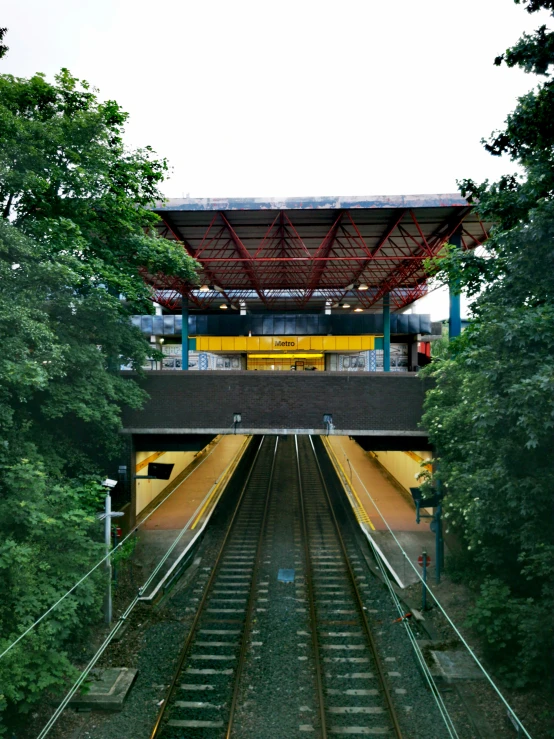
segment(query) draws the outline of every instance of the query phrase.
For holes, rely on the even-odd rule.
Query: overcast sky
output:
[[[494,67],[493,60],[526,31],[548,21],[548,15],[530,15],[510,0],[345,0],[163,0],[21,0],[4,5],[0,25],[8,27],[9,54],[0,64],[0,71],[26,77],[40,70],[51,77],[63,66],[100,88],[100,97],[116,99],[131,115],[126,141],[133,147],[149,144],[169,160],[173,170],[163,189],[168,197],[209,197],[408,194],[456,192],[456,179],[471,177],[480,181],[514,169],[514,164],[488,156],[479,140],[501,125],[520,96],[537,82],[518,70]],[[431,312],[433,319],[445,318],[448,309],[443,290],[434,292],[415,310]]]
[[[456,191],[456,178],[493,178],[514,166],[494,159],[481,149],[479,139],[501,125],[519,95],[528,90],[535,80],[519,71],[493,67],[493,58],[517,40],[523,30],[539,26],[540,17],[530,15],[510,0],[298,0],[150,1],[140,0],[22,0],[4,4],[0,23],[9,27],[7,41],[11,51],[0,65],[0,71],[26,77],[39,70],[51,76],[63,66],[97,86],[102,97],[116,99],[131,115],[127,141],[133,146],[149,144],[169,159],[174,171],[163,189],[169,197],[351,195],[443,193]]]

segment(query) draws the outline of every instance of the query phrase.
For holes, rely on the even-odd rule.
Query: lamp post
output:
[[[105,568],[107,576],[107,582],[104,600],[104,618],[107,625],[111,624],[112,618],[112,589],[111,585],[112,577],[112,567],[110,554],[111,546],[111,519],[123,516],[124,512],[112,512],[111,507],[111,496],[110,491],[117,485],[117,481],[108,478],[101,483],[107,490],[105,501],[105,508],[104,513],[97,514],[98,518],[104,521],[104,529],[105,551],[106,555]]]
[[[160,348],[160,350],[163,354],[163,351],[164,337],[160,337],[159,340]],[[163,370],[163,355],[162,358],[160,361],[160,370]]]

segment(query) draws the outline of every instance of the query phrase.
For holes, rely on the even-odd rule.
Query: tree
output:
[[[495,60],[543,76],[545,81],[519,100],[503,131],[495,132],[485,146],[494,155],[506,154],[521,165],[524,175],[509,175],[494,183],[461,182],[461,189],[485,220],[495,222],[486,257],[450,249],[436,267],[445,280],[458,280],[475,298],[472,323],[459,339],[452,341],[448,358],[433,362],[428,371],[436,383],[426,397],[424,423],[440,457],[440,476],[446,486],[445,513],[449,528],[458,533],[465,546],[463,577],[480,582],[482,593],[469,620],[484,636],[486,649],[506,678],[519,687],[548,677],[551,665],[551,605],[554,594],[554,527],[551,498],[554,487],[554,364],[554,113],[554,34],[541,27],[533,36],[524,35],[517,44]],[[545,7],[554,13],[553,2],[523,2],[530,13]]]
[[[0,651],[7,647],[25,627],[30,626],[38,615],[44,612],[102,556],[103,547],[98,542],[98,524],[94,514],[100,507],[100,486],[88,480],[59,482],[54,481],[30,444],[19,451],[29,456],[9,460],[5,451],[1,452],[0,513],[0,583],[2,594],[0,602]],[[62,688],[68,678],[73,680],[78,674],[72,663],[86,645],[82,642],[89,627],[97,621],[101,602],[100,582],[104,572],[98,570],[57,607],[51,617],[46,619],[0,661],[0,711],[9,722],[17,721],[18,714],[25,714],[47,692]],[[5,727],[0,715],[0,736]]]
[[[100,102],[88,83],[76,80],[64,69],[52,85],[40,74],[28,80],[0,75],[0,206],[5,220],[10,219],[18,231],[34,239],[35,246],[26,248],[25,256],[6,253],[5,315],[10,314],[10,294],[20,288],[28,293],[38,289],[40,303],[59,342],[57,362],[53,363],[47,382],[16,408],[30,422],[29,432],[42,450],[71,472],[107,453],[114,453],[121,404],[136,405],[143,396],[136,385],[105,369],[124,363],[139,368],[150,348],[139,332],[128,324],[131,313],[151,310],[148,289],[140,276],[143,271],[177,276],[186,281],[195,280],[195,263],[180,246],[156,235],[157,216],[147,207],[161,197],[157,189],[167,170],[167,162],[157,159],[149,147],[135,151],[126,150],[122,137],[127,116],[114,101]],[[20,268],[11,272],[10,262],[17,258]],[[17,334],[16,323],[10,329]]]
[[[39,74],[28,80],[0,75],[0,309],[0,554],[0,652],[67,590],[100,558],[99,527],[93,516],[100,506],[99,477],[107,460],[120,453],[121,407],[139,407],[146,396],[135,382],[122,379],[117,369],[121,362],[139,370],[150,351],[149,344],[129,320],[132,313],[152,309],[142,272],[171,274],[185,281],[195,281],[196,265],[179,246],[157,236],[157,217],[148,207],[161,196],[157,188],[168,170],[166,161],[158,159],[149,147],[131,152],[122,142],[127,116],[114,101],[100,102],[91,87],[63,70],[52,84]],[[45,690],[59,689],[73,673],[69,656],[86,636],[89,626],[98,621],[100,597],[96,575],[86,581],[0,662],[0,705],[8,722],[41,698]]]
[[[0,28],[0,59],[4,57],[7,53],[9,49],[10,48],[3,43],[3,42],[8,29],[4,27],[5,28]]]

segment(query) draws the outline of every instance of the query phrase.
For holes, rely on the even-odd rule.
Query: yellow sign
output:
[[[266,353],[275,351],[286,352],[295,351],[308,352],[312,351],[323,352],[357,352],[374,349],[374,336],[369,335],[357,336],[302,336],[298,337],[258,336],[224,337],[202,336],[196,337],[196,350],[202,352],[262,352]]]
[[[297,349],[298,345],[297,337],[286,336],[288,337],[272,337],[273,341],[273,348],[278,350],[285,351]]]

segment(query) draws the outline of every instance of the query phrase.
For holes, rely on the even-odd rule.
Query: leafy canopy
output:
[[[98,479],[109,461],[121,452],[120,419],[122,406],[140,407],[146,396],[135,382],[122,379],[117,369],[121,362],[139,369],[150,352],[149,344],[129,320],[132,313],[150,309],[149,292],[141,276],[143,270],[195,281],[196,265],[179,246],[156,235],[157,217],[148,207],[162,195],[157,191],[168,167],[149,147],[129,151],[122,140],[127,116],[114,101],[100,102],[95,90],[63,69],[52,83],[39,73],[28,80],[0,74],[0,255],[0,515],[0,652],[101,559],[100,528],[93,515],[101,507]],[[87,580],[0,662],[0,710],[8,724],[49,691],[57,691],[73,673],[69,656],[85,645],[88,627],[100,620],[100,575]]]
[[[446,486],[445,514],[448,527],[459,535],[465,547],[460,577],[482,584],[482,593],[469,619],[485,638],[485,647],[507,679],[517,686],[544,679],[549,673],[551,644],[550,613],[554,590],[554,526],[551,501],[554,484],[554,205],[554,34],[542,26],[534,35],[526,35],[495,61],[540,75],[543,81],[521,99],[508,117],[504,131],[495,132],[485,146],[494,155],[506,154],[523,167],[523,176],[508,175],[495,183],[461,182],[461,191],[473,202],[482,219],[495,222],[486,257],[451,249],[437,267],[445,281],[455,280],[475,297],[472,325],[452,343],[448,357],[433,362],[428,371],[436,385],[426,396],[424,423],[440,459],[440,475]],[[553,2],[524,2],[530,13],[546,7],[554,14]]]

